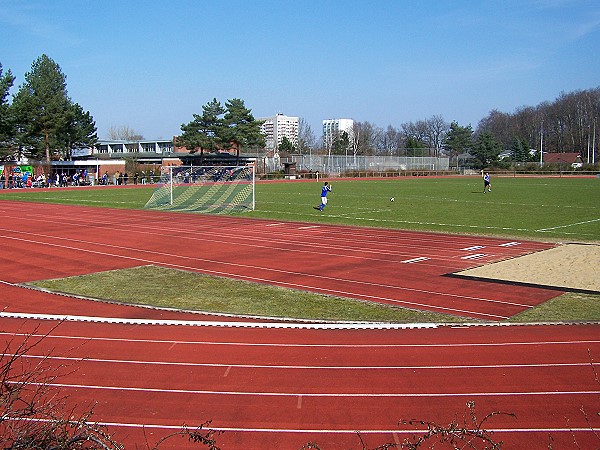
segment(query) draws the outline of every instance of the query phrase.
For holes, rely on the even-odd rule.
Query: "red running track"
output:
[[[3,250],[0,256],[0,265],[12,268],[2,280],[13,283],[88,273],[111,269],[151,264],[353,298],[480,319],[502,320],[556,296],[560,291],[446,277],[449,273],[549,248],[551,244],[469,236],[460,236],[379,229],[320,225],[239,218],[142,211],[117,210],[10,202],[0,202],[0,240]],[[22,258],[24,265],[14,263]]]
[[[0,226],[1,258],[2,337],[17,340],[27,332],[43,333],[56,325],[57,321],[7,317],[8,312],[31,318],[34,313],[87,316],[87,321],[64,321],[35,349],[32,359],[51,353],[53,364],[75,363],[79,370],[66,372],[59,386],[81,407],[97,402],[94,419],[107,423],[117,439],[133,447],[143,441],[144,430],[150,441],[186,425],[212,420],[211,427],[225,432],[217,440],[221,449],[298,448],[310,440],[325,448],[358,448],[357,429],[370,447],[404,440],[416,430],[397,424],[402,419],[423,419],[447,423],[466,414],[465,403],[474,400],[480,417],[495,410],[514,413],[518,417],[496,416],[487,425],[509,448],[546,447],[550,434],[556,448],[595,448],[600,445],[597,437],[599,386],[593,375],[600,348],[599,325],[441,327],[433,329],[354,329],[350,326],[330,329],[265,321],[214,324],[218,317],[107,304],[42,293],[19,287],[13,283],[151,263],[314,290],[397,304],[422,303],[424,309],[468,311],[472,317],[506,316],[525,307],[556,295],[554,291],[489,284],[441,277],[444,273],[549,247],[543,244],[478,238],[214,217],[37,205],[0,202],[4,223]],[[202,320],[202,326],[165,325],[168,320]],[[179,440],[161,448],[184,448],[190,444]],[[109,318],[145,319],[130,325]],[[463,256],[485,254],[471,261]]]

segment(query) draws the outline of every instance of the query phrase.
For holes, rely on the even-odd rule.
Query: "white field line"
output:
[[[566,228],[584,224],[596,222],[600,221],[600,218],[596,219],[569,224],[553,227],[535,230],[537,232],[543,232],[550,231],[562,228]]]

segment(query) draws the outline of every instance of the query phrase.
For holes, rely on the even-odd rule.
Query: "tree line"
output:
[[[580,153],[584,159],[598,148],[597,136],[600,132],[600,87],[592,89],[563,93],[553,102],[543,102],[536,106],[523,106],[510,113],[503,113],[495,109],[480,121],[474,130],[471,125],[461,125],[455,121],[448,124],[440,114],[427,119],[404,123],[397,127],[389,125],[385,129],[367,121],[355,123],[352,132],[341,132],[334,138],[330,149],[326,148],[326,144],[318,141],[307,123],[301,119],[300,126],[298,150],[302,153],[309,151],[324,153],[362,155],[427,156],[449,155],[452,159],[467,152],[473,159],[473,165],[479,167],[499,165],[499,155],[506,152],[508,156],[507,161],[516,162],[539,161],[539,153],[571,152]]]

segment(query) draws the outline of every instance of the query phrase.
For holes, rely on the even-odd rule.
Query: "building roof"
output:
[[[564,153],[544,153],[543,158],[544,163],[561,163],[566,164],[581,163],[581,155],[576,152],[566,152]]]
[[[217,152],[213,153],[198,153],[177,155],[184,165],[232,165],[247,164],[252,162],[256,159],[250,156],[242,155],[238,156],[225,152]]]

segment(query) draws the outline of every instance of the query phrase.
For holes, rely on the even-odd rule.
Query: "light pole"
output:
[[[588,127],[587,146],[587,164],[590,164],[590,129],[591,127],[588,123]]]
[[[543,120],[541,121],[540,138],[540,169],[543,165]]]
[[[594,121],[593,133],[592,146],[592,164],[596,165],[595,164],[595,160],[596,144],[596,120],[597,118],[595,116]]]

